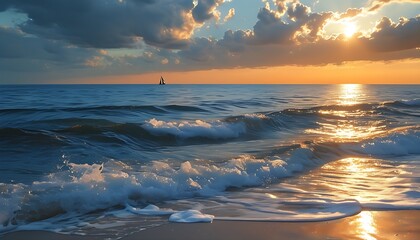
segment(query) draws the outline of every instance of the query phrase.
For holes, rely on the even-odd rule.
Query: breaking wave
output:
[[[120,161],[110,160],[100,164],[84,164],[66,163],[62,170],[51,174],[42,181],[36,181],[29,185],[21,184],[0,184],[2,196],[0,200],[0,221],[3,232],[31,222],[44,220],[65,213],[72,213],[83,214],[95,211],[136,203],[157,203],[170,200],[217,196],[231,189],[264,186],[323,165],[325,163],[357,154],[366,154],[372,156],[420,154],[420,131],[418,127],[395,130],[386,135],[366,140],[356,143],[308,143],[301,145],[293,145],[283,154],[242,155],[224,162],[213,162],[208,159],[178,162],[158,160],[137,167],[128,165]],[[331,219],[357,213],[361,208],[357,202],[325,202],[325,209],[335,209],[340,208],[351,209],[351,213],[329,214],[319,215],[319,219]],[[306,213],[298,211],[287,217],[242,216],[238,220],[307,220]],[[197,126],[186,124],[186,129],[180,128],[188,134],[189,128],[195,129],[210,126],[205,123],[198,122]],[[172,124],[164,122],[155,124],[169,124],[169,127],[180,127],[179,124]],[[317,215],[312,214],[311,219],[317,219]]]
[[[286,96],[269,95],[253,99],[254,93],[242,98],[234,98],[215,91],[209,99],[196,96],[185,101],[169,94],[168,101],[160,101],[160,94],[153,95],[156,99],[143,98],[134,92],[131,98],[121,98],[117,105],[102,98],[93,102],[88,98],[77,106],[78,99],[70,99],[57,103],[38,101],[36,106],[21,102],[10,108],[0,108],[0,149],[6,158],[0,165],[2,172],[0,187],[0,234],[16,230],[47,230],[74,233],[74,229],[95,228],[102,219],[109,219],[109,223],[119,225],[121,219],[136,216],[159,216],[158,222],[164,220],[188,222],[220,220],[265,221],[318,221],[340,218],[356,214],[363,209],[420,209],[419,193],[415,188],[418,184],[418,157],[420,153],[420,127],[418,123],[420,99],[362,103],[349,105],[337,104],[327,99],[309,94]],[[349,171],[360,172],[364,165],[372,167],[372,175],[364,175],[357,179],[345,179]],[[391,179],[383,184],[389,188],[383,190],[373,184],[376,179]],[[353,158],[363,158],[358,169]],[[368,196],[357,195],[358,190],[368,192]],[[330,190],[344,186],[344,181],[349,189]],[[322,182],[327,187],[318,191]],[[157,102],[162,105],[148,105]]]

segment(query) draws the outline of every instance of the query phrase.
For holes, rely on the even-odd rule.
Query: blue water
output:
[[[141,85],[2,85],[0,91],[0,232],[30,229],[40,229],[77,234],[96,234],[93,223],[106,225],[117,220],[128,226],[141,216],[144,224],[144,216],[133,210],[144,208],[150,204],[176,212],[193,209],[212,215],[217,219],[264,221],[319,221],[349,216],[365,208],[376,209],[420,209],[419,191],[420,129],[420,85]],[[148,216],[146,220],[158,225],[167,222],[169,218]]]

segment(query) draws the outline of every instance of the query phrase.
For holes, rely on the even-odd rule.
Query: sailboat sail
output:
[[[160,80],[159,85],[165,85],[166,84],[165,81],[162,76],[161,76]]]

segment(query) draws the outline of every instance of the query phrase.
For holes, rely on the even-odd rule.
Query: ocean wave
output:
[[[385,136],[375,137],[377,138],[369,139],[365,140],[360,143],[349,146],[346,148],[359,153],[376,156],[382,156],[386,155],[397,156],[403,156],[411,154],[420,154],[420,126],[415,126],[411,127],[398,128],[388,132]]]
[[[416,98],[418,99],[406,100],[402,100],[403,103],[407,105],[414,106],[420,106],[420,98]]]
[[[410,100],[401,100],[385,102],[362,103],[347,105],[338,104],[334,105],[327,105],[317,106],[309,108],[288,108],[280,112],[287,115],[298,116],[323,116],[347,118],[350,117],[370,116],[375,116],[389,113],[393,116],[398,115],[406,115],[417,116],[419,115],[412,112],[407,112],[406,109],[407,107],[412,108],[417,108],[420,104],[420,99],[414,99]]]
[[[152,134],[157,136],[172,135],[183,139],[187,138],[191,138],[202,137],[213,139],[219,139],[236,138],[245,133],[246,131],[245,125],[240,123],[229,123],[218,121],[211,122],[207,122],[202,120],[198,120],[191,122],[186,121],[174,122],[169,122],[157,120],[153,118],[152,120],[146,121],[146,124],[142,126]]]
[[[49,175],[45,180],[34,182],[30,185],[18,184],[0,184],[1,193],[0,208],[2,231],[8,231],[20,225],[36,221],[41,221],[65,213],[85,214],[91,212],[134,203],[159,203],[163,201],[201,197],[212,198],[232,189],[267,186],[280,180],[313,169],[334,160],[352,156],[356,153],[373,156],[419,154],[420,136],[420,131],[418,127],[414,127],[395,130],[385,135],[356,143],[346,143],[310,142],[292,147],[285,151],[264,153],[259,156],[247,155],[242,155],[224,162],[217,163],[206,160],[196,160],[184,161],[180,163],[161,160],[154,161],[140,166],[131,166],[117,160],[110,160],[101,164],[85,164],[67,163],[61,171]],[[333,219],[357,213],[360,209],[360,204],[356,202],[345,203],[326,201],[325,206],[325,213],[298,211],[292,213],[275,216],[276,210],[270,209],[255,210],[258,214],[254,216],[242,215],[235,218],[240,220],[307,221],[311,215],[313,219]],[[364,202],[362,206],[376,207],[396,207],[383,204]],[[339,206],[349,207],[350,211],[338,211]],[[231,218],[216,215],[216,219],[233,219]],[[304,199],[298,204],[305,204]],[[417,193],[409,192],[410,196]],[[202,123],[196,123],[201,127]]]
[[[402,100],[388,101],[381,103],[380,104],[380,109],[385,110],[383,111],[388,111],[392,114],[399,115],[408,115],[417,117],[420,116],[418,112],[418,108],[420,105],[420,98],[415,98],[417,99],[406,100]]]
[[[25,129],[15,128],[0,128],[0,142],[6,146],[9,144],[15,146],[18,144],[25,144],[34,145],[38,147],[41,146],[58,146],[67,144],[64,138],[62,138],[56,134],[52,132],[48,131],[42,131]]]
[[[162,105],[161,106],[157,105],[156,106],[150,105],[122,105],[92,106],[75,107],[57,108],[18,108],[0,109],[0,113],[5,113],[3,114],[12,113],[17,113],[40,112],[48,112],[65,111],[69,112],[100,111],[134,111],[152,113],[165,113],[173,111],[190,112],[209,112],[205,109],[200,107],[195,106],[183,105],[175,105]]]
[[[198,119],[194,121],[169,121],[159,120],[155,118],[146,121],[146,122],[140,126],[151,135],[150,137],[156,139],[157,137],[166,140],[168,138],[172,138],[172,140],[181,140],[188,145],[192,141],[184,141],[187,140],[194,140],[201,139],[203,143],[208,143],[204,140],[221,140],[223,141],[241,138],[257,138],[266,132],[279,129],[285,126],[281,118],[274,117],[267,114],[259,113],[228,117],[223,119],[209,121]]]
[[[372,124],[378,127],[378,132],[388,131],[394,119],[398,116],[407,118],[419,115],[415,111],[401,109],[384,104],[356,104],[354,105],[335,105],[321,106],[304,109],[297,109],[293,108],[272,112],[251,113],[212,120],[199,119],[186,121],[180,120],[168,120],[168,118],[151,118],[142,122],[114,122],[106,119],[82,118],[72,118],[41,120],[34,122],[35,127],[48,125],[50,129],[41,131],[19,128],[0,128],[0,132],[10,141],[17,140],[27,137],[25,141],[37,141],[35,134],[39,135],[40,139],[49,138],[53,141],[61,141],[67,137],[88,139],[94,141],[121,144],[127,143],[127,139],[138,145],[151,143],[156,146],[161,145],[175,145],[206,144],[211,143],[216,144],[245,139],[263,139],[277,133],[293,132],[298,134],[303,131],[322,135],[322,126],[337,127],[337,118],[347,122],[340,122],[341,126],[346,123],[356,129],[363,129],[367,130],[360,136],[367,137],[376,136],[377,132],[372,132],[368,125]],[[163,108],[179,109],[188,108],[188,106],[170,105]],[[202,111],[199,109],[189,109],[193,111]],[[39,140],[37,144],[43,143]]]
[[[231,187],[257,186],[268,183],[282,177],[291,176],[298,171],[302,171],[310,162],[311,150],[299,149],[297,154],[308,158],[295,159],[292,163],[274,156],[270,159],[259,159],[249,155],[244,155],[220,164],[212,164],[205,161],[186,161],[177,166],[163,161],[155,161],[136,170],[120,161],[109,161],[103,164],[78,164],[70,163],[66,166],[69,170],[51,174],[45,181],[34,182],[30,185],[3,184],[3,188],[7,188],[11,191],[2,191],[2,206],[0,215],[4,216],[1,223],[5,229],[10,229],[12,225],[17,225],[49,218],[64,213],[72,212],[79,213],[86,213],[97,210],[110,208],[118,205],[123,206],[132,201],[153,202],[198,196],[209,196],[222,192]]]
[[[262,114],[247,114],[247,115],[229,118],[220,120],[208,121],[198,119],[194,121],[165,121],[154,118],[147,120],[143,123],[119,123],[101,119],[78,118],[58,119],[44,121],[40,121],[36,124],[50,124],[51,129],[42,131],[19,128],[0,128],[0,141],[10,142],[11,143],[23,140],[28,143],[32,142],[37,145],[44,143],[48,145],[50,141],[60,143],[64,142],[68,138],[77,140],[80,137],[84,142],[87,139],[91,141],[112,143],[113,142],[117,144],[126,143],[127,138],[131,139],[137,144],[142,143],[153,142],[157,145],[187,144],[214,143],[222,143],[228,140],[236,139],[242,137],[249,137],[249,134],[262,133],[265,127],[263,121],[269,122],[269,118]]]
[[[207,112],[209,111],[205,109],[200,107],[195,106],[177,105],[165,105],[160,107],[171,111],[191,112]]]

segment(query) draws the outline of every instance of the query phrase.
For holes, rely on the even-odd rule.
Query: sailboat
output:
[[[164,78],[161,76],[160,80],[159,85],[165,85],[166,84]]]

